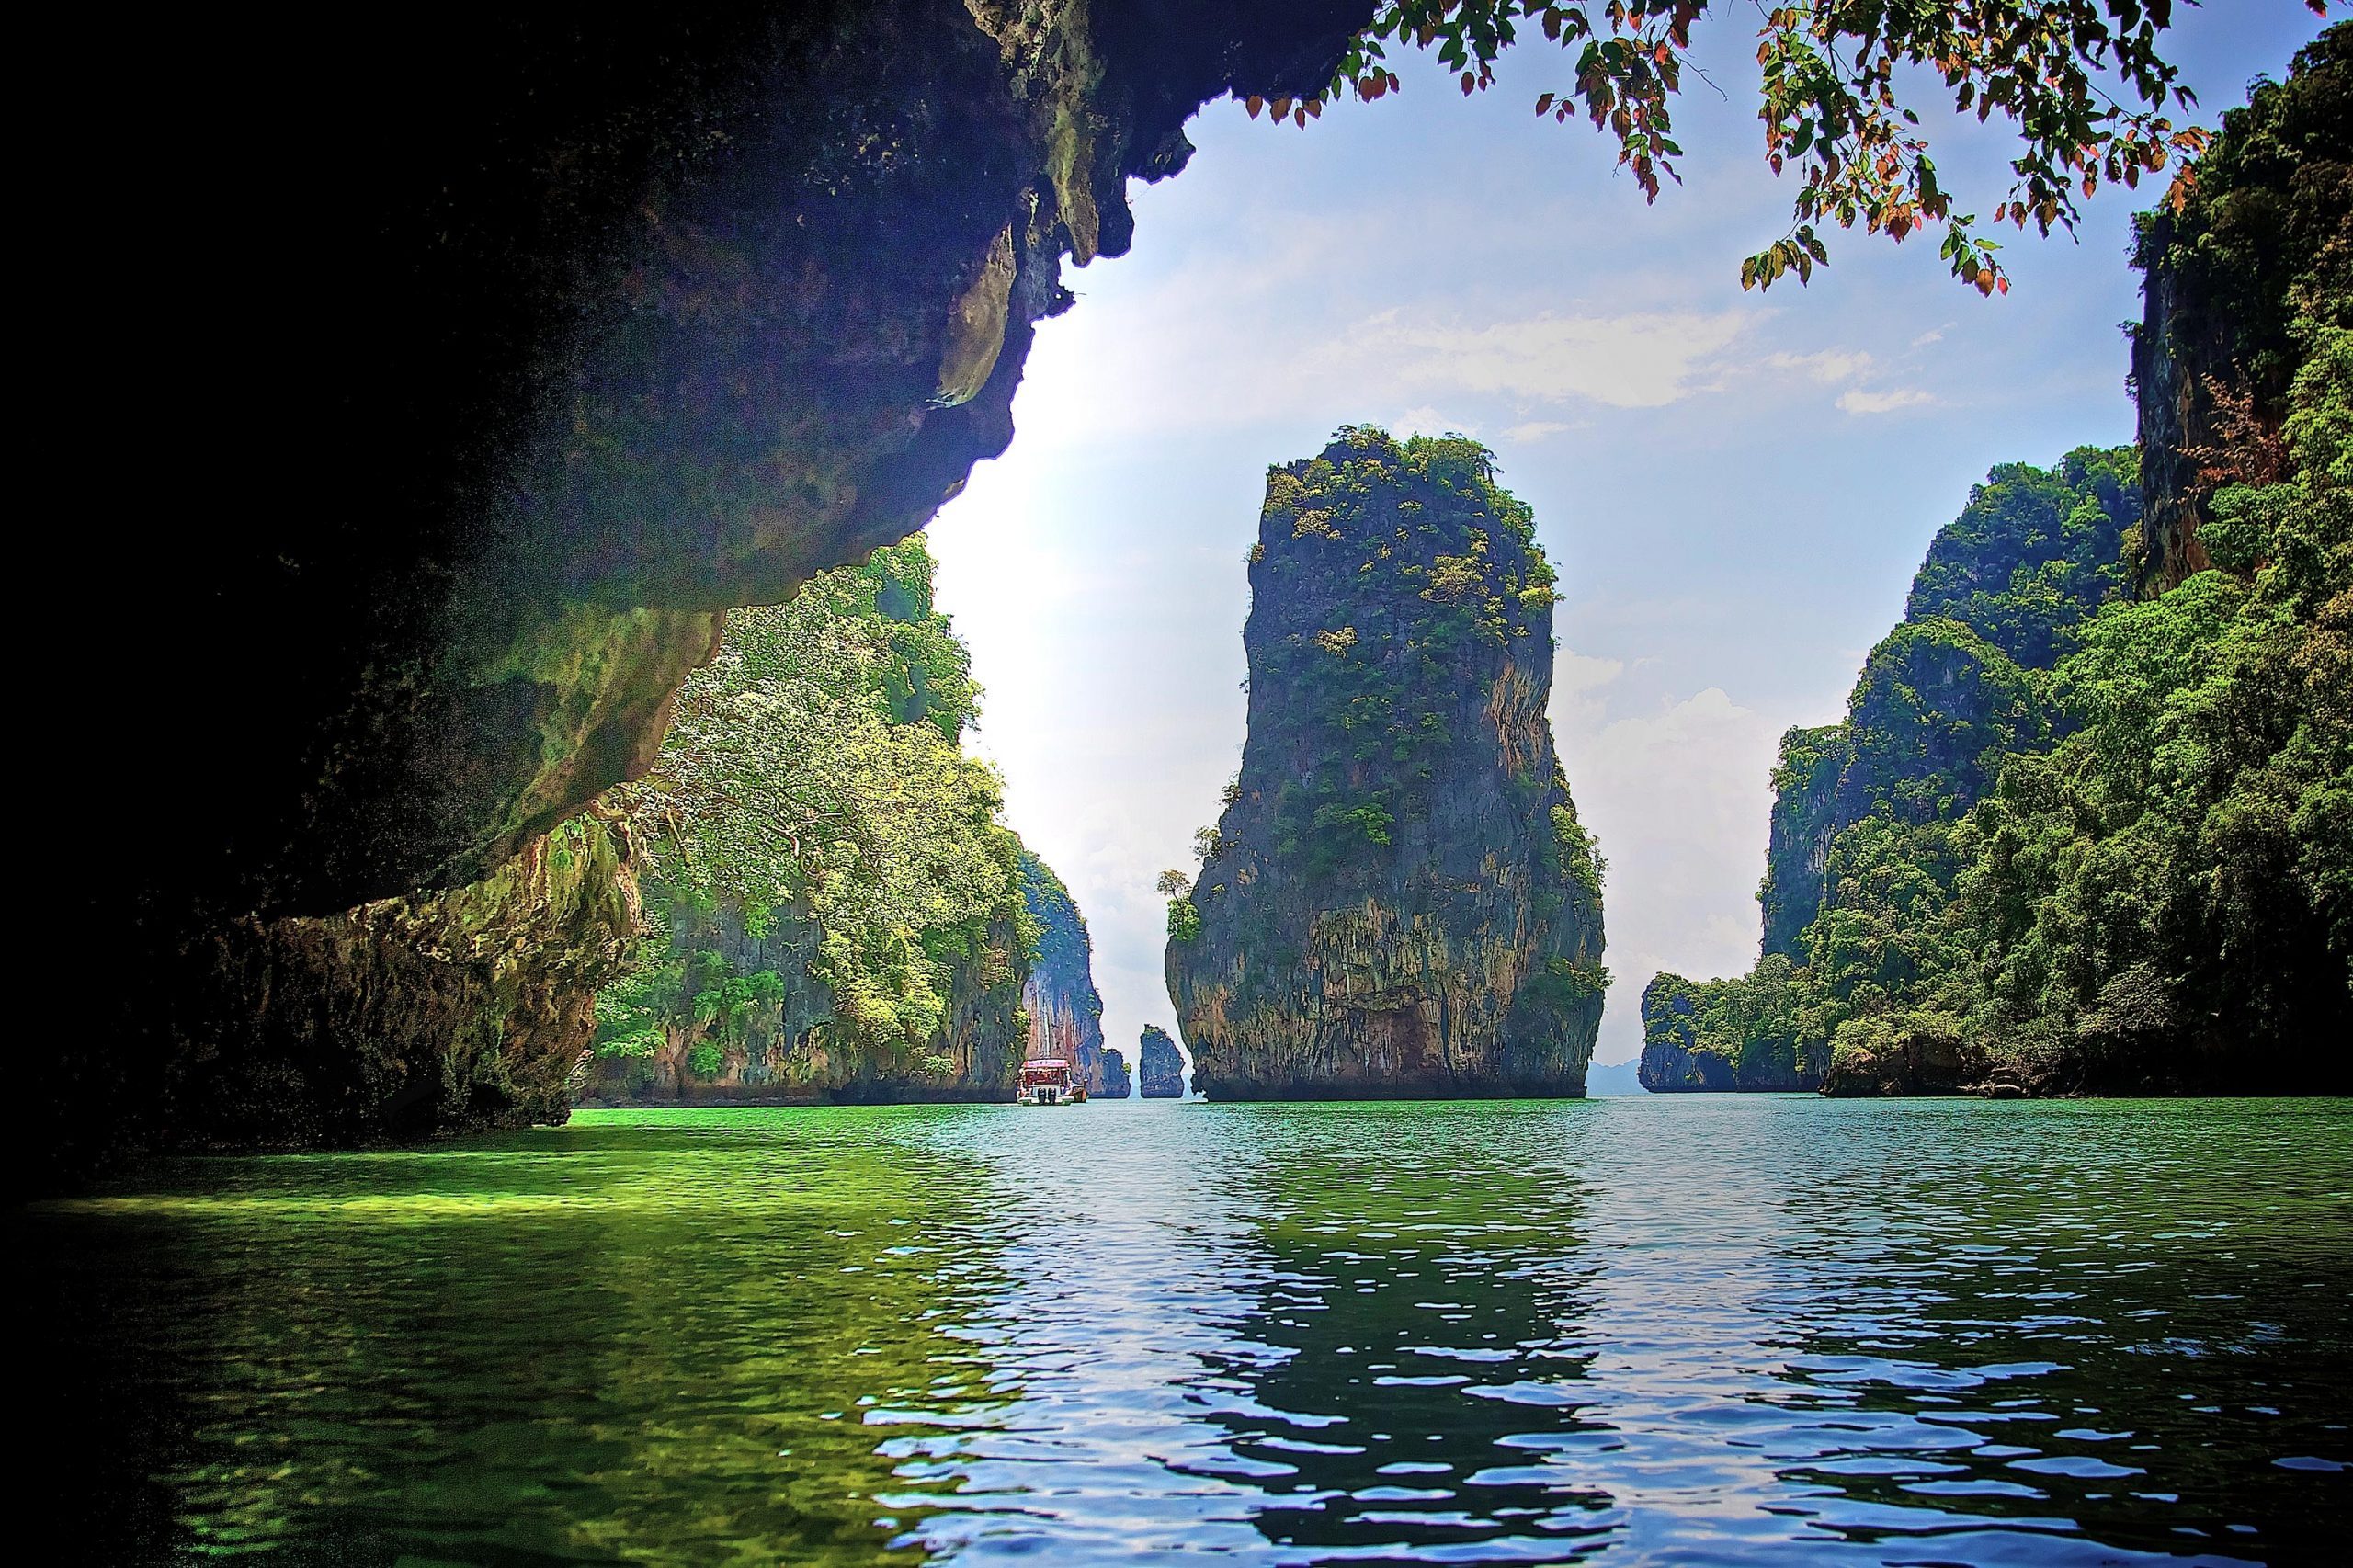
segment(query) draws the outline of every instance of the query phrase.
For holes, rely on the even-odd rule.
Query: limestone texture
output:
[[[577,819],[533,844],[483,881],[439,895],[376,901],[337,915],[235,921],[178,956],[169,1029],[186,1047],[158,1088],[163,1127],[181,1147],[282,1147],[360,1142],[561,1120],[568,1112],[567,1077],[579,1067],[594,1036],[596,988],[619,973],[639,926],[636,851],[626,823],[595,816]]]
[[[1190,890],[1172,902],[1166,971],[1198,1091],[1211,1098],[1579,1096],[1604,998],[1600,868],[1575,814],[1545,714],[1552,668],[1552,573],[1535,543],[1529,509],[1495,485],[1491,454],[1466,438],[1394,440],[1380,430],[1347,426],[1318,455],[1271,470],[1249,574],[1255,597],[1244,635],[1249,671],[1249,729],[1241,767]]]
[[[1139,1064],[1140,1096],[1149,1098],[1182,1098],[1186,1092],[1184,1060],[1174,1040],[1158,1026],[1147,1026],[1141,1031]]]
[[[103,1003],[79,1028],[95,1043],[38,1090],[39,1161],[80,1167],[112,1152],[208,1135],[163,1093],[204,1045],[176,1031],[184,985],[244,922],[320,916],[488,883],[608,787],[649,767],[679,682],[710,653],[725,608],[782,601],[811,575],[911,532],[1011,437],[1010,404],[1037,321],[1070,304],[1061,268],[1128,249],[1127,182],[1176,174],[1191,152],[1180,128],[1198,105],[1224,94],[1302,95],[1326,80],[1371,0],[1262,6],[1237,0],[832,0],[750,7],[688,3],[650,7],[459,13],[392,28],[359,11],[309,17],[302,47],[333,69],[286,71],[273,17],[160,17],[142,40],[162,69],[136,95],[171,132],[176,169],[236,169],[265,199],[223,199],[217,179],[158,180],[141,221],[174,237],[171,267],[128,243],[96,252],[101,297],[140,301],[142,403],[162,413],[112,510],[145,521],[108,597],[107,654],[129,672],[173,671],[172,697],[145,714],[139,745],[171,767],[174,831],[131,834],[158,797],[146,769],[106,769],[70,803],[95,951],[134,983],[84,986]],[[108,704],[65,705],[65,751],[107,756],[120,744]],[[231,465],[256,477],[210,497],[192,522],[191,479]],[[449,1043],[438,1035],[347,1047],[419,1058]],[[256,1023],[254,1041],[306,1038],[312,1023]]]
[[[1035,855],[1023,855],[1024,896],[1040,929],[1039,952],[1022,989],[1022,1006],[1029,1017],[1027,1057],[1067,1060],[1091,1096],[1121,1099],[1131,1093],[1125,1067],[1115,1052],[1106,1053],[1100,1019],[1103,1005],[1091,973],[1092,946],[1085,920],[1061,879]]]

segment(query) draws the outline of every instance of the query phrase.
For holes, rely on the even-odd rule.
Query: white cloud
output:
[[[1392,310],[1361,324],[1336,351],[1337,358],[1358,373],[1389,378],[1408,387],[1443,387],[1550,402],[1587,401],[1619,408],[1663,407],[1706,389],[1707,374],[1746,329],[1750,319],[1735,312],[1644,312],[1610,316],[1538,316],[1474,327],[1410,321]]]
[[[1556,654],[1554,668],[1554,690],[1566,693],[1584,693],[1598,689],[1617,680],[1627,667],[1622,660],[1588,656],[1564,651]]]
[[[1503,432],[1504,438],[1514,443],[1533,443],[1567,431],[1574,426],[1565,423],[1538,420],[1526,422],[1510,426]]]
[[[1818,382],[1831,384],[1850,381],[1869,370],[1874,363],[1872,356],[1865,351],[1831,349],[1803,355],[1779,352],[1767,357],[1761,363],[1768,369],[1798,372]]]
[[[1557,733],[1584,733],[1597,729],[1607,715],[1609,689],[1628,667],[1622,660],[1587,656],[1563,650],[1556,653],[1551,714]]]
[[[1935,401],[1929,393],[1913,389],[1896,389],[1879,391],[1851,389],[1839,396],[1836,405],[1841,410],[1853,415],[1875,415],[1928,403]]]
[[[1417,434],[1432,436],[1453,434],[1474,436],[1479,432],[1478,423],[1453,417],[1427,405],[1420,405],[1400,414],[1392,422],[1390,427],[1392,434],[1400,436]]]

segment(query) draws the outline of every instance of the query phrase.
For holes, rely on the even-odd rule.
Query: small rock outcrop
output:
[[[1113,1072],[1116,1052],[1107,1061],[1100,1020],[1103,1006],[1091,972],[1092,947],[1086,922],[1064,884],[1040,859],[1025,851],[1021,857],[1024,898],[1040,929],[1038,956],[1023,986],[1022,1005],[1029,1018],[1027,1058],[1056,1058],[1069,1062],[1091,1095],[1115,1099],[1130,1094],[1123,1062]]]
[[[1855,1021],[1842,1028],[1830,1056],[1821,1092],[1832,1097],[1915,1096],[1977,1094],[2008,1098],[2019,1092],[2015,1083],[1996,1080],[1989,1053],[1965,1038],[1958,1019],[1915,1012]]]
[[[1129,1066],[1119,1048],[1106,1048],[1103,1052],[1102,1089],[1094,1091],[1105,1098],[1120,1099],[1130,1097],[1132,1092]]]
[[[1182,1098],[1186,1092],[1184,1061],[1173,1039],[1158,1026],[1146,1026],[1140,1033],[1139,1079],[1142,1098]]]
[[[1464,437],[1394,439],[1378,429],[1345,426],[1320,455],[1271,470],[1249,573],[1255,599],[1244,635],[1250,674],[1249,731],[1240,772],[1191,889],[1172,901],[1166,971],[1199,1091],[1212,1098],[1579,1096],[1604,998],[1600,869],[1556,758],[1548,718],[1554,574],[1534,542],[1532,513],[1495,483],[1492,454]]]

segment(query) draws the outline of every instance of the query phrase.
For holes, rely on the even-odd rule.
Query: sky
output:
[[[1303,130],[1250,120],[1236,102],[1208,105],[1187,129],[1199,152],[1177,178],[1131,188],[1133,250],[1067,274],[1077,305],[1040,326],[1014,406],[1017,437],[930,526],[940,606],[968,642],[986,697],[972,747],[1004,772],[1009,822],[1067,882],[1091,928],[1108,1042],[1130,1053],[1143,1025],[1176,1028],[1163,978],[1163,869],[1194,869],[1193,831],[1213,821],[1244,743],[1245,569],[1267,466],[1317,452],[1340,424],[1474,435],[1496,451],[1502,483],[1535,508],[1538,538],[1561,574],[1552,720],[1574,796],[1605,858],[1610,994],[1595,1062],[1640,1054],[1640,991],[1662,969],[1697,977],[1742,972],[1756,958],[1772,760],[1786,728],[1836,721],[1866,653],[1895,622],[1926,546],[1991,467],[2132,438],[2122,324],[2140,315],[2129,219],[2157,189],[2100,191],[2074,238],[2001,233],[2012,291],[1987,301],[1949,277],[1933,232],[1904,244],[1830,231],[1831,267],[1762,294],[1739,290],[1738,261],[1785,232],[1793,187],[1763,165],[1752,36],[1730,8],[1699,33],[1700,67],[1676,109],[1685,178],[1649,207],[1591,129],[1534,117],[1535,96],[1563,84],[1564,58],[1539,39],[1506,55],[1496,88],[1466,99],[1427,56],[1395,61],[1404,90],[1375,105],[1337,104]],[[2178,14],[2172,49],[2209,124],[2320,30],[2301,0],[2227,0]],[[1991,127],[1929,114],[1939,173],[1959,210],[1986,212],[2007,190],[2007,142]]]

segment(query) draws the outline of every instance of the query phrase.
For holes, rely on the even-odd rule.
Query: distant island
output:
[[[1172,1038],[1157,1026],[1144,1026],[1140,1036],[1139,1076],[1142,1098],[1182,1098],[1186,1092],[1184,1060]]]
[[[1588,1065],[1586,1076],[1586,1093],[1588,1096],[1608,1096],[1640,1095],[1646,1092],[1639,1078],[1639,1062],[1631,1061],[1623,1062]]]

